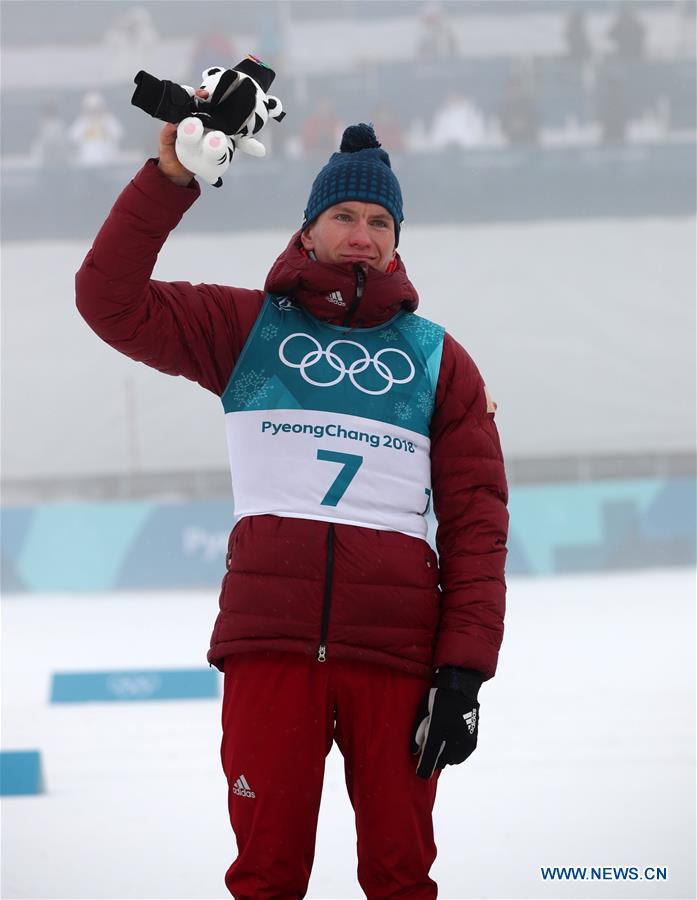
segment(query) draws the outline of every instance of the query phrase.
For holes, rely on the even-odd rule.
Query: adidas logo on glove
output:
[[[477,746],[480,704],[477,699],[477,694],[482,682],[482,675],[474,670],[453,666],[444,666],[437,669],[434,676],[434,684],[422,698],[413,726],[411,740],[411,753],[417,756],[416,776],[426,779],[431,778],[436,770],[463,762],[473,753]]]
[[[464,714],[463,717],[468,727],[469,733],[473,734],[476,728],[477,714],[476,707],[469,712]]]

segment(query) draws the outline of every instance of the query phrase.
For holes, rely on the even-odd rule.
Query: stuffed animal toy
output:
[[[178,125],[175,152],[182,165],[218,188],[237,148],[250,155],[262,157],[267,151],[255,137],[270,118],[281,121],[285,116],[280,99],[267,93],[276,73],[251,55],[232,69],[214,66],[203,71],[201,87],[209,92],[206,100],[196,97],[194,88],[159,79],[141,70],[134,79],[137,86],[131,102],[154,117]]]

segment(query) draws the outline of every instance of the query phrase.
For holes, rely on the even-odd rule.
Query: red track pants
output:
[[[222,761],[229,787],[229,811],[239,853],[226,875],[226,885],[236,900],[296,900],[305,896],[313,862],[325,760],[335,739],[344,758],[346,783],[356,819],[359,882],[368,899],[434,900],[438,885],[427,875],[436,855],[432,819],[438,772],[428,781],[418,778],[408,745],[419,701],[429,686],[425,680],[373,663],[330,659],[323,663],[302,654],[270,652],[230,655],[225,660]]]

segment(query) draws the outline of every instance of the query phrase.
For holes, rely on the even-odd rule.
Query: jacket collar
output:
[[[330,323],[355,327],[371,327],[391,319],[402,309],[412,312],[418,307],[418,294],[410,281],[401,258],[396,256],[397,266],[391,273],[382,273],[371,267],[356,263],[336,264],[321,263],[310,258],[302,247],[300,240],[301,231],[297,231],[270,270],[265,283],[265,292],[292,296],[314,317]]]

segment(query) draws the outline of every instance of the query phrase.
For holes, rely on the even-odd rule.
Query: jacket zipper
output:
[[[359,263],[354,263],[354,271],[356,279],[356,290],[353,298],[344,320],[344,326],[349,325],[350,321],[357,309],[363,294],[365,282],[365,273]]]
[[[334,573],[334,523],[330,521],[327,536],[327,567],[324,577],[324,599],[322,603],[322,627],[319,638],[319,647],[317,651],[317,658],[319,662],[327,662],[327,633],[329,629],[329,611],[332,601],[332,577]],[[344,320],[344,325],[348,325],[357,309],[363,295],[363,289],[365,285],[365,273],[361,267],[360,263],[353,263],[353,270],[356,276],[356,292]]]
[[[327,657],[327,638],[331,597],[334,560],[334,523],[329,523],[327,543],[327,563],[326,567],[320,638],[317,657],[319,662],[325,662]],[[356,280],[356,288],[354,296],[344,321],[344,325],[348,325],[358,306],[362,297],[365,283],[365,274],[360,264],[354,262],[354,269]]]
[[[327,648],[326,646],[331,598],[332,581],[334,560],[334,523],[329,523],[327,542],[327,563],[326,567],[321,627],[320,641],[317,658],[319,662],[326,662]]]

